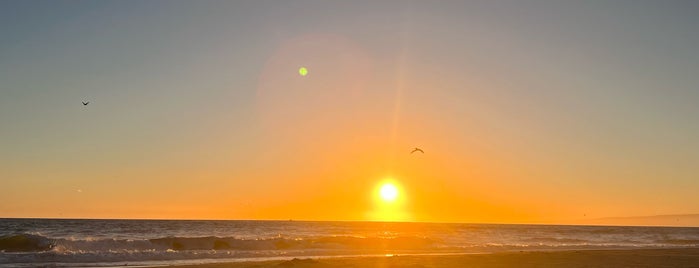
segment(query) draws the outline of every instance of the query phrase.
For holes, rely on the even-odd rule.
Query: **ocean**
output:
[[[10,219],[0,219],[0,267],[30,267],[41,266],[64,267],[112,267],[129,265],[152,266],[175,264],[193,264],[230,261],[263,260],[297,257],[362,256],[373,255],[486,253],[505,251],[560,250],[699,247],[699,228],[545,225],[489,224],[355,222],[266,221],[160,220]]]

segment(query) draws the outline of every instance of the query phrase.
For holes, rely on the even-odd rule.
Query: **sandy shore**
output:
[[[343,268],[366,267],[391,268],[405,267],[409,268],[436,267],[588,267],[699,267],[699,249],[643,249],[641,250],[599,250],[577,251],[539,252],[516,252],[485,254],[434,256],[403,256],[381,257],[360,257],[317,259],[293,259],[281,261],[251,262],[177,266],[179,268],[238,268],[249,267],[261,268],[270,267],[281,268],[286,267],[307,268],[341,267]]]

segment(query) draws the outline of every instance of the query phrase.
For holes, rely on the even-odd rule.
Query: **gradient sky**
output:
[[[695,1],[633,1],[0,1],[0,217],[159,218],[458,221],[463,222],[573,222],[586,218],[699,213],[699,4]],[[399,203],[383,204],[375,197],[378,184],[391,179],[400,189]],[[425,154],[408,154],[413,147],[424,148]],[[308,76],[298,76],[300,66],[308,68]]]

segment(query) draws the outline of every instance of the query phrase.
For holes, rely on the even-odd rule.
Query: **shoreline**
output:
[[[386,268],[409,267],[413,268],[426,267],[555,267],[699,267],[699,248],[675,248],[671,249],[627,249],[540,251],[527,251],[484,253],[445,253],[413,255],[371,256],[351,256],[291,257],[281,260],[221,262],[217,263],[197,264],[181,264],[167,265],[167,267],[186,268],[238,268],[293,267],[298,268],[353,267],[369,267]]]

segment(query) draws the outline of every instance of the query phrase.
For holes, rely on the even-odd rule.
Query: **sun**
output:
[[[388,221],[392,222],[401,221],[408,221],[412,219],[411,213],[406,205],[409,203],[409,192],[400,181],[390,177],[385,177],[375,185],[371,195],[372,199],[374,202],[374,207],[370,210],[368,210],[366,215],[368,220]]]
[[[387,202],[391,202],[396,200],[399,194],[398,190],[396,186],[390,183],[386,183],[381,186],[379,193],[380,193],[380,195],[381,199]]]

